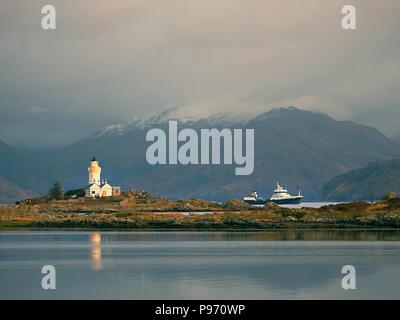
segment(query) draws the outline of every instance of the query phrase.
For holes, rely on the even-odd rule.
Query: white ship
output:
[[[243,201],[251,205],[260,205],[265,204],[268,202],[272,202],[278,204],[300,204],[303,197],[300,193],[300,190],[298,194],[294,196],[289,194],[287,189],[286,189],[282,186],[278,182],[273,194],[268,200],[266,200],[260,196],[258,194],[255,190],[250,195],[243,197]]]
[[[253,191],[252,193],[247,196],[246,195],[243,199],[243,201],[251,205],[262,205],[266,203],[266,200],[260,196],[258,194],[256,191]]]
[[[277,187],[274,191],[274,194],[270,197],[269,201],[273,202],[277,204],[300,204],[303,197],[300,193],[300,189],[298,195],[293,196],[288,193],[288,190],[283,187],[277,182]]]

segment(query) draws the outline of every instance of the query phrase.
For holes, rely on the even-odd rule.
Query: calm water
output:
[[[297,209],[304,208],[320,208],[324,206],[331,205],[335,205],[344,202],[303,202],[299,204],[292,204],[282,205],[278,205],[281,207]],[[261,208],[265,206],[263,205],[253,205],[256,207],[260,207]]]
[[[400,299],[400,232],[392,231],[283,231],[277,232],[111,232],[0,232],[0,298],[49,299],[69,298],[86,299],[284,299],[338,299],[383,298]],[[346,291],[341,288],[341,267],[348,264],[355,265],[357,272],[357,290]],[[54,265],[57,273],[57,290],[46,291],[41,288],[41,267],[47,264]]]
[[[319,208],[323,206],[331,205],[335,205],[340,203],[342,202],[301,202],[303,203],[292,205],[280,205],[281,207],[292,208]]]

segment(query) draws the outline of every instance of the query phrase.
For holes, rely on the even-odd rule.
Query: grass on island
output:
[[[264,208],[254,208],[239,200],[233,199],[221,204],[214,202],[196,199],[176,201],[153,196],[146,192],[129,191],[119,198],[98,199],[76,198],[57,201],[44,198],[39,198],[23,201],[16,205],[0,207],[0,229],[5,230],[30,229],[97,229],[136,230],[255,230],[278,229],[305,229],[310,228],[317,229],[378,228],[400,228],[400,198],[392,193],[377,203],[357,202],[325,206],[320,208],[289,209],[280,207],[272,203],[268,203]]]

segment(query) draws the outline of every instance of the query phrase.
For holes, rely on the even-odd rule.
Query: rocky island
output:
[[[400,198],[394,193],[389,194],[381,200],[373,203],[363,202],[354,202],[324,206],[320,208],[309,208],[293,209],[283,208],[270,202],[263,208],[252,207],[241,201],[234,199],[221,203],[195,199],[187,200],[171,200],[161,197],[154,196],[146,192],[134,191],[129,191],[118,197],[105,198],[101,199],[73,198],[58,201],[45,198],[39,198],[23,201],[13,205],[0,207],[0,230],[46,230],[50,229],[83,230],[97,229],[104,230],[252,230],[287,229],[361,229],[382,228],[393,229],[400,228]]]

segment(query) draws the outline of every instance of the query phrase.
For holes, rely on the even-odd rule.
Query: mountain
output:
[[[43,182],[39,175],[32,168],[32,164],[22,155],[4,142],[0,140],[0,203],[10,203],[25,198],[37,195],[37,193],[33,191],[43,187]]]
[[[392,140],[398,143],[400,143],[400,132],[397,133],[390,137]]]
[[[270,195],[277,181],[285,185],[291,193],[296,193],[299,188],[304,195],[306,201],[320,200],[322,196],[322,188],[325,183],[337,175],[362,167],[373,161],[400,158],[400,146],[373,128],[348,121],[337,121],[324,114],[307,111],[291,107],[275,109],[247,120],[224,115],[214,115],[204,118],[179,118],[176,113],[171,114],[165,113],[147,120],[133,120],[126,123],[110,126],[96,132],[91,136],[65,147],[42,150],[18,150],[35,170],[35,174],[42,183],[32,190],[44,193],[52,182],[58,181],[62,183],[65,189],[82,187],[87,184],[87,164],[93,156],[100,160],[103,169],[102,176],[115,185],[120,185],[124,188],[135,188],[174,198],[188,198],[195,197],[216,200],[225,200],[232,197],[240,197],[254,189],[265,195]],[[167,130],[168,119],[179,119],[178,128],[190,127],[198,130],[202,128],[255,128],[255,169],[251,176],[234,176],[235,165],[162,165],[152,166],[147,163],[145,157],[146,150],[150,143],[146,142],[145,135],[150,128],[158,127]],[[21,186],[28,187],[23,182]]]
[[[5,203],[7,204],[14,203],[19,200],[30,198],[38,195],[38,194],[30,190],[19,187],[3,177],[0,176],[0,203]]]
[[[325,199],[330,200],[342,201],[357,200],[375,200],[380,199],[385,195],[393,191],[400,194],[400,159],[377,162],[373,162],[360,169],[350,171],[334,178],[324,185],[323,190],[323,195]]]

